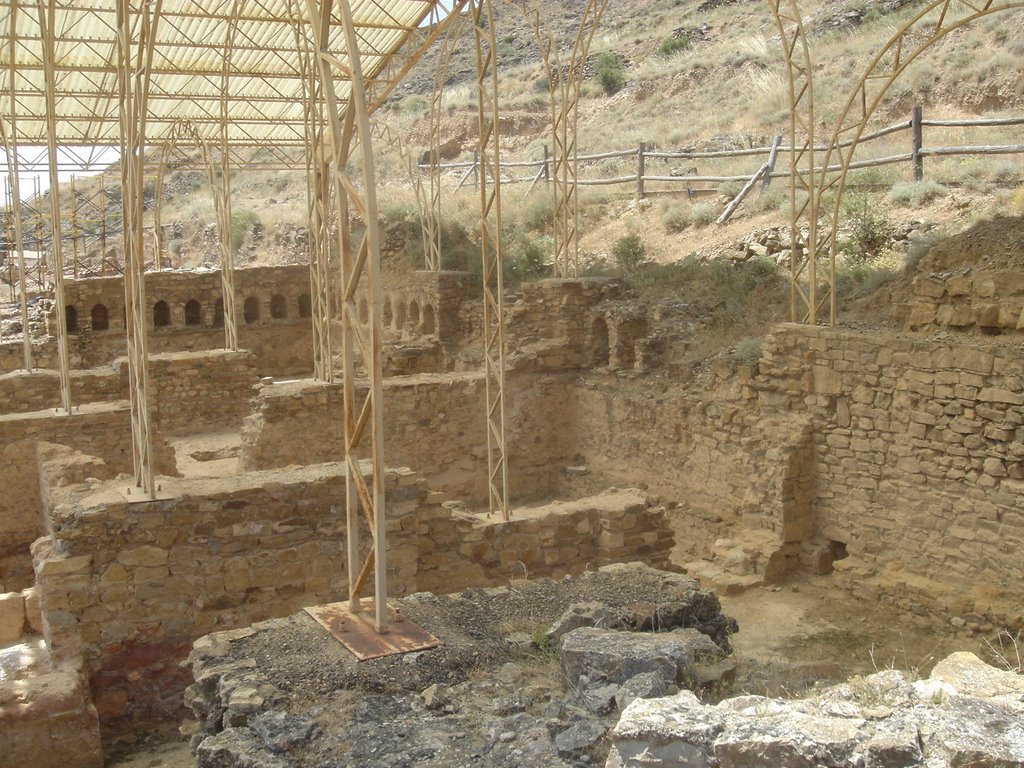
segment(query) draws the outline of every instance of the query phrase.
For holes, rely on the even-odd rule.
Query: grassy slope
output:
[[[786,96],[777,31],[765,3],[722,0],[610,0],[591,53],[613,52],[625,63],[626,85],[612,96],[604,95],[589,66],[579,125],[581,152],[621,149],[649,140],[661,147],[721,148],[764,144],[787,129]],[[906,118],[912,105],[924,103],[928,117],[1024,112],[1024,76],[1018,64],[1024,54],[1024,11],[999,15],[948,37],[906,72],[882,107],[878,125]],[[801,5],[815,58],[816,125],[822,139],[855,81],[877,47],[923,5],[915,2],[822,2],[811,0]],[[644,231],[652,257],[666,262],[695,251],[717,252],[754,228],[785,223],[777,197],[746,203],[736,221],[725,228],[663,225],[662,218],[706,218],[708,212],[689,208],[685,202],[661,201],[653,209],[632,207],[627,186],[618,194],[596,194],[584,217],[584,247],[597,256],[607,256],[607,244],[629,230]],[[550,114],[533,36],[515,9],[502,5],[497,23],[502,69],[503,147],[508,157],[535,157],[547,139]],[[268,233],[302,226],[305,214],[304,173],[238,173],[233,180],[234,210],[255,214]],[[406,155],[421,150],[426,131],[424,113],[436,61],[428,55],[380,115],[407,141]],[[468,35],[451,62],[443,140],[452,140],[468,156],[474,142],[473,65]],[[1020,183],[1023,159],[939,159],[927,163],[930,178],[974,185],[997,207],[1010,195],[989,189],[991,180]],[[163,221],[183,223],[187,234],[216,221],[203,174],[179,174],[166,181]],[[378,148],[387,215],[398,215],[412,205],[405,160],[387,146]],[[571,42],[583,0],[558,0],[543,4],[550,28],[565,46]],[[543,202],[522,203],[521,188],[511,188],[505,197],[507,217],[526,239],[543,234],[530,228],[543,212]],[[1012,142],[1012,134],[929,130],[927,144]],[[470,225],[476,201],[468,195],[450,197],[447,213]],[[897,167],[869,174],[867,180],[883,190],[907,177],[908,169]],[[743,163],[700,163],[700,173],[751,173],[755,161]],[[692,40],[688,48],[669,57],[658,53],[663,41],[681,30]],[[906,134],[871,147],[870,153],[905,151]],[[630,173],[629,161],[606,163],[592,172],[603,175]],[[270,248],[255,255],[260,260],[274,258]]]

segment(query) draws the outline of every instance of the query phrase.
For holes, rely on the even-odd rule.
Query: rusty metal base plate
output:
[[[439,646],[441,642],[427,631],[389,607],[390,624],[384,635],[377,632],[375,626],[375,611],[371,608],[356,614],[352,613],[347,602],[305,608],[306,612],[349,650],[360,661],[425,650]]]

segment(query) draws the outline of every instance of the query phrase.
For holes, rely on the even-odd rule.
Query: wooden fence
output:
[[[580,155],[581,173],[577,182],[579,186],[633,186],[637,198],[643,198],[648,192],[647,185],[655,183],[682,185],[689,196],[698,193],[693,185],[741,182],[747,183],[747,192],[760,178],[764,188],[774,179],[789,177],[789,169],[776,169],[779,156],[790,151],[779,135],[770,146],[742,149],[701,152],[693,151],[660,151],[653,145],[643,142],[637,147],[626,150]],[[925,127],[961,128],[1000,127],[1024,125],[1024,117],[960,120],[925,120],[922,107],[915,107],[909,119],[863,135],[859,142],[864,145],[901,132],[909,132],[909,152],[855,161],[849,165],[851,169],[868,168],[903,163],[911,163],[915,180],[924,179],[924,159],[930,157],[1017,154],[1024,154],[1024,144],[925,147],[923,139]],[[716,160],[746,157],[758,158],[758,168],[753,172],[740,175],[700,175],[695,166],[678,169],[667,175],[650,174],[649,160],[660,160],[666,163],[677,161]],[[537,169],[529,175],[504,177],[503,184],[529,184],[528,195],[542,182],[550,183],[552,162],[546,145],[543,159],[534,161],[511,161],[502,163],[502,169],[514,174],[521,169]],[[608,178],[586,178],[583,173],[587,166],[601,160],[634,158],[636,168],[631,174]],[[472,161],[437,164],[441,170],[464,170],[457,187],[479,183],[480,163],[475,156]],[[815,172],[838,172],[841,166],[833,165],[828,168],[816,167]],[[827,145],[814,146],[815,153],[827,151]],[[433,166],[421,163],[419,167],[424,170]],[[846,141],[840,146],[849,147],[853,141]]]

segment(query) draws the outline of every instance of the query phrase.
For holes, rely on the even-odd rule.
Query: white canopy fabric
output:
[[[307,76],[313,39],[305,0],[133,0],[131,16],[135,51],[142,31],[142,4],[148,2],[155,30],[147,119],[147,144],[158,144],[169,137],[174,123],[188,120],[205,139],[220,144],[222,105],[226,108],[227,139],[230,149],[304,147]],[[0,0],[0,28],[6,40],[0,45],[3,83],[0,116],[10,127],[12,69],[18,145],[46,144],[47,126],[44,25],[52,19],[55,74],[55,111],[58,145],[118,146],[120,130],[118,100],[118,0]],[[350,0],[372,107],[387,93],[427,41],[431,26],[446,15],[445,4],[432,0]],[[330,34],[330,55],[347,62],[340,16],[334,9]],[[346,98],[345,83],[340,83],[338,97]]]

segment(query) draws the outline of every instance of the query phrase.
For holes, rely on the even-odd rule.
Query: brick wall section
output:
[[[31,585],[31,571],[28,553],[30,543],[44,532],[44,517],[42,513],[37,455],[37,447],[41,442],[58,443],[103,459],[110,471],[131,474],[132,470],[131,425],[130,411],[127,402],[84,405],[71,416],[50,411],[0,416],[0,517],[0,581],[7,591]],[[174,457],[170,446],[157,436],[154,440],[154,466],[162,473],[174,473]]]
[[[658,494],[674,504],[668,515],[676,537],[676,560],[683,562],[706,556],[716,541],[745,527],[758,529],[764,538],[765,558],[773,558],[776,576],[799,567],[800,542],[808,527],[809,465],[794,461],[794,454],[809,443],[805,415],[775,414],[770,417],[757,413],[751,370],[720,372],[722,379],[731,382],[718,398],[699,397],[675,387],[652,388],[650,383],[611,376],[591,376],[576,383],[570,399],[574,454],[588,474],[570,477],[571,494],[595,493],[610,485],[637,485]]]
[[[439,593],[450,592],[454,589],[505,585],[512,579],[549,577],[558,578],[614,562],[640,560],[657,567],[665,567],[674,541],[663,508],[656,507],[636,490],[610,492],[594,498],[530,509],[517,508],[511,521],[436,507],[424,511],[420,518],[419,589]]]
[[[48,639],[57,657],[83,654],[101,717],[108,726],[126,718],[179,713],[186,676],[177,667],[196,638],[217,629],[241,627],[269,617],[289,615],[302,607],[347,598],[344,539],[344,477],[341,465],[333,464],[220,479],[164,480],[161,487],[172,499],[129,505],[111,483],[69,484],[63,479],[68,458],[54,455],[43,466],[44,482],[51,486],[49,510],[53,533],[32,547]],[[407,470],[387,473],[390,593],[400,596],[416,590],[417,545],[416,513],[425,493],[420,480]]]
[[[813,421],[815,537],[845,543],[851,558],[838,564],[862,577],[878,575],[875,589],[925,603],[936,602],[958,610],[978,610],[1021,620],[1019,596],[1024,590],[1024,577],[1019,566],[1024,539],[1024,354],[1018,346],[967,340],[955,344],[907,336],[877,336],[838,330],[786,325],[766,339],[758,385],[760,406],[767,411],[805,411]]]
[[[384,385],[385,419],[385,455],[388,463],[405,465],[424,475],[433,489],[444,491],[448,497],[472,502],[486,499],[487,450],[485,424],[485,384],[481,374],[439,374],[387,379]],[[304,380],[261,387],[253,414],[244,421],[240,462],[243,471],[332,460],[341,455],[342,386]],[[571,457],[572,432],[570,390],[564,377],[509,376],[506,383],[507,432],[511,481],[516,499],[527,500],[548,497],[558,490],[566,461]]]

